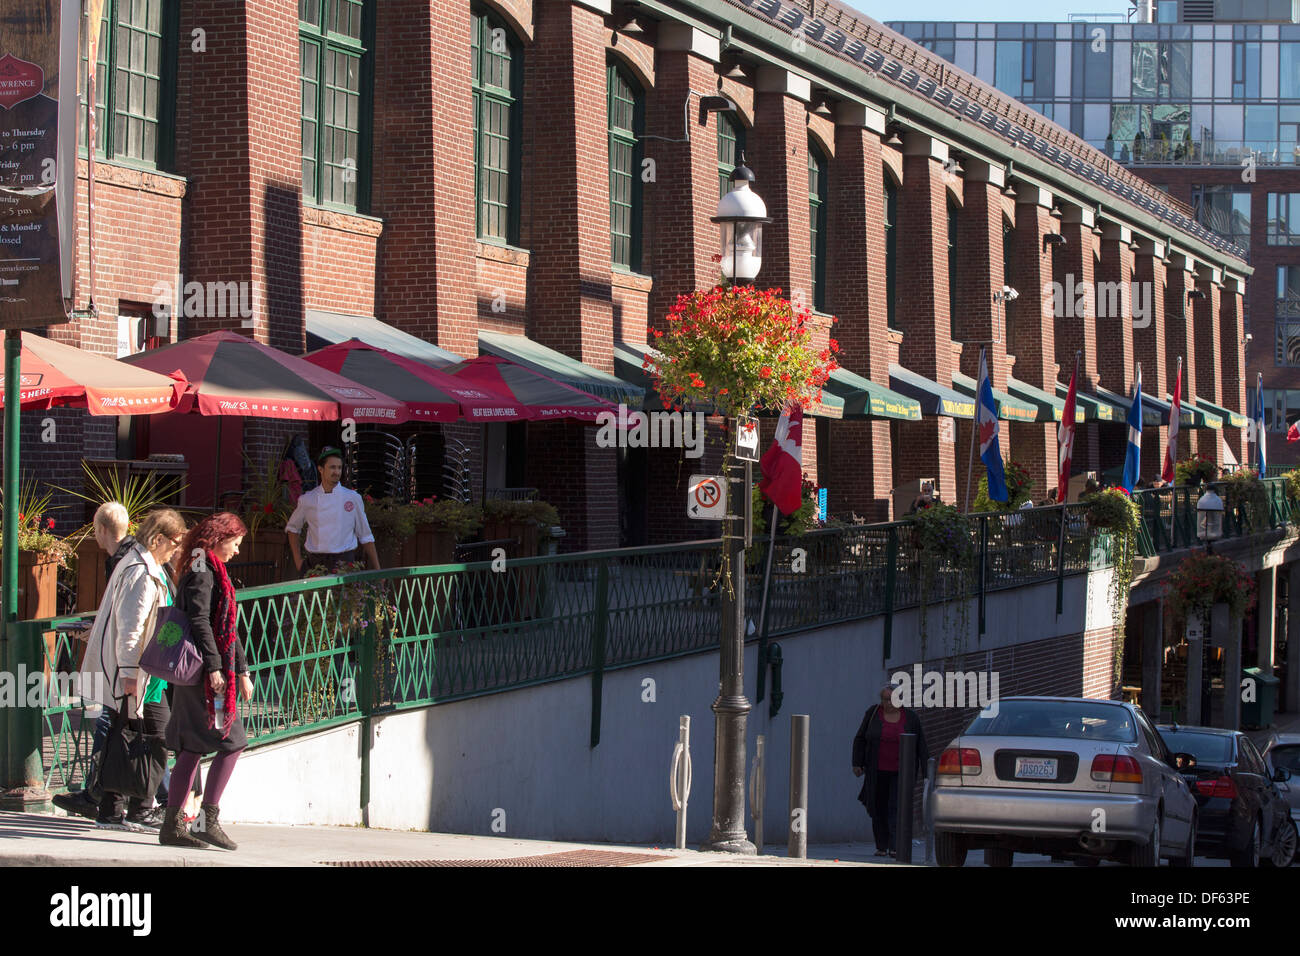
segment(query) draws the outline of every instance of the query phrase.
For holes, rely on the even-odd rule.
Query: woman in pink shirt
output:
[[[915,776],[910,786],[923,777],[929,753],[920,721],[914,711],[895,705],[894,698],[897,685],[890,683],[881,688],[879,704],[868,709],[853,742],[853,771],[856,776],[865,777],[858,799],[865,805],[871,818],[877,856],[897,856],[896,836],[899,790],[899,767],[900,739],[903,732],[917,735]]]

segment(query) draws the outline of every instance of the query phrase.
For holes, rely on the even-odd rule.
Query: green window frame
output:
[[[887,324],[890,329],[898,329],[896,310],[897,218],[897,188],[887,172],[883,178],[883,195],[882,199],[884,214],[887,315]]]
[[[642,181],[640,173],[642,158],[642,138],[644,134],[644,96],[640,88],[622,67],[611,61],[607,67],[607,98],[611,256],[611,264],[637,272],[641,265]]]
[[[746,130],[743,124],[733,112],[717,112],[717,150],[719,181],[719,200],[732,189],[730,178],[734,169],[738,166],[746,145]]]
[[[364,210],[369,200],[369,131],[372,96],[373,5],[363,0],[298,0],[300,65],[300,115],[302,135],[302,178],[304,202],[351,211]]]
[[[96,157],[150,168],[167,169],[174,167],[175,96],[177,24],[175,5],[161,0],[105,0],[100,28],[100,39],[96,73]],[[89,11],[83,13],[82,44],[79,84],[83,100],[87,94],[88,50],[84,41],[89,29]],[[79,120],[79,148],[84,151],[88,137],[88,120]]]
[[[810,302],[817,312],[824,312],[826,307],[826,244],[827,230],[826,226],[828,187],[828,160],[811,137],[808,142],[807,157],[809,202],[811,287]]]
[[[479,239],[504,244],[519,243],[521,111],[523,64],[522,48],[510,28],[500,19],[485,9],[474,7],[471,46],[475,184],[476,230]]]

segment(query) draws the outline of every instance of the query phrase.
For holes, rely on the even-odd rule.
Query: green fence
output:
[[[478,563],[383,570],[240,590],[237,621],[255,686],[254,700],[239,705],[250,741],[258,744],[361,719],[381,711],[417,707],[582,675],[592,676],[593,743],[597,738],[603,671],[716,648],[720,629],[719,541],[669,545]],[[884,614],[887,646],[895,611],[967,597],[976,599],[981,634],[987,593],[1056,580],[1059,612],[1064,578],[1114,563],[1111,537],[1087,528],[1085,505],[972,515],[977,559],[965,572],[939,560],[923,574],[913,526],[905,522],[821,530],[776,541],[764,637]],[[74,692],[46,699],[37,716],[20,710],[6,717],[29,738],[39,730],[46,787],[59,789],[81,780],[93,731]],[[77,671],[79,643],[53,628],[78,618],[22,622],[4,644],[8,670],[20,663],[57,675]],[[1143,518],[1142,553],[1169,550],[1195,540],[1195,503],[1188,488],[1138,492]],[[758,621],[767,543],[757,539],[747,562],[748,616]],[[1280,483],[1270,480],[1270,526],[1293,519]],[[1248,521],[1233,517],[1232,533],[1247,533]]]
[[[1139,554],[1148,557],[1167,552],[1201,545],[1197,535],[1197,502],[1202,492],[1192,485],[1135,491],[1133,497],[1138,503],[1143,526],[1139,536]],[[1296,506],[1287,493],[1287,481],[1281,478],[1267,478],[1262,481],[1267,499],[1266,506],[1256,510],[1243,506],[1232,507],[1228,504],[1224,482],[1216,482],[1208,485],[1224,502],[1223,539],[1230,539],[1246,536],[1297,523],[1300,519]]]

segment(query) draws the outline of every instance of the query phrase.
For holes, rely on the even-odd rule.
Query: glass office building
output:
[[[1273,11],[1267,0],[1243,0],[1239,13],[1270,22],[1225,22],[1225,1],[1163,0],[1151,6],[1151,22],[1105,22],[1102,16],[1065,23],[893,22],[888,26],[1000,90],[1015,97],[1194,208],[1199,222],[1246,248],[1254,270],[1245,300],[1248,380],[1253,386],[1255,370],[1263,372],[1271,461],[1298,462],[1300,447],[1281,438],[1290,423],[1300,420],[1300,23],[1291,23],[1291,3]]]

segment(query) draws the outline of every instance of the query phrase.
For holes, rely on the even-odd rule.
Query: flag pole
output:
[[[768,625],[769,588],[771,577],[775,540],[778,520],[778,512],[775,502],[772,502],[770,521],[771,524],[759,618],[759,647],[756,667],[757,675],[756,704],[764,699],[766,670],[765,661]]]
[[[969,514],[971,486],[974,465],[976,441],[979,425],[979,405],[980,399],[978,382],[975,397],[975,412],[972,422],[971,440],[968,465],[964,512]],[[985,347],[981,345],[980,360],[982,367],[985,357]]]

